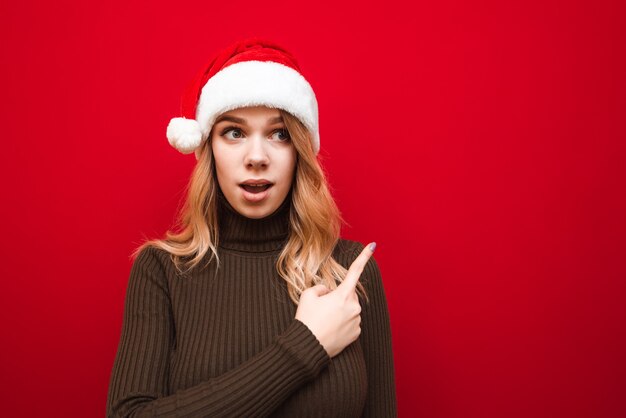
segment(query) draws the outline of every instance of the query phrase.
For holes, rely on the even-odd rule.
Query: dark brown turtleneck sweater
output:
[[[128,283],[120,342],[111,375],[106,411],[108,417],[397,417],[391,331],[386,299],[379,269],[372,256],[360,278],[370,297],[369,304],[359,296],[361,307],[361,333],[358,339],[332,359],[308,327],[295,318],[296,307],[288,297],[286,284],[276,271],[275,263],[288,235],[291,200],[289,196],[274,213],[264,219],[251,219],[239,214],[228,202],[220,191],[218,201],[220,240],[218,248],[221,264],[216,276],[215,259],[205,268],[198,267],[185,277],[178,276],[167,252],[154,248],[145,248],[134,261]],[[363,243],[341,239],[332,256],[347,269],[363,248]]]

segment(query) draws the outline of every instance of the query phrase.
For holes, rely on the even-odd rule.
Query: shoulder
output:
[[[337,242],[333,251],[333,258],[339,263],[345,267],[348,268],[352,261],[356,258],[355,253],[357,253],[358,249],[361,245],[359,242],[342,238],[340,238]]]
[[[167,281],[173,272],[174,268],[170,253],[159,247],[153,245],[149,245],[142,248],[137,254],[133,262],[132,270],[148,274],[155,277],[160,281]]]
[[[360,252],[365,246],[360,242],[342,238],[340,238],[337,243],[334,251],[338,255],[352,255],[356,252]]]
[[[140,250],[137,254],[132,265],[136,265],[144,267],[147,266],[157,267],[164,270],[164,261],[167,257],[167,252],[160,248],[153,245],[147,245]]]

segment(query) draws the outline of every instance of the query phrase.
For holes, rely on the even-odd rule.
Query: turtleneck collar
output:
[[[289,234],[289,218],[291,207],[291,191],[276,211],[264,218],[258,219],[249,218],[236,211],[228,201],[218,185],[217,202],[219,233],[219,247],[244,252],[255,253],[272,252],[280,249],[285,244]]]

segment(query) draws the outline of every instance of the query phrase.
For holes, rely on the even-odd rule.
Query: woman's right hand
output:
[[[331,291],[323,284],[317,285],[307,289],[301,294],[295,317],[306,325],[318,339],[331,358],[337,355],[347,346],[357,339],[361,332],[360,324],[361,320],[360,314],[361,308],[356,291],[356,286],[366,264],[373,253],[368,244],[351,265],[345,278],[336,289]]]

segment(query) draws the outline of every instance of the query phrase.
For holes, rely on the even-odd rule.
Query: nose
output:
[[[248,144],[246,152],[245,161],[246,166],[255,168],[267,166],[269,163],[269,158],[267,152],[265,148],[265,140],[263,135],[257,133],[251,136],[247,143]]]

